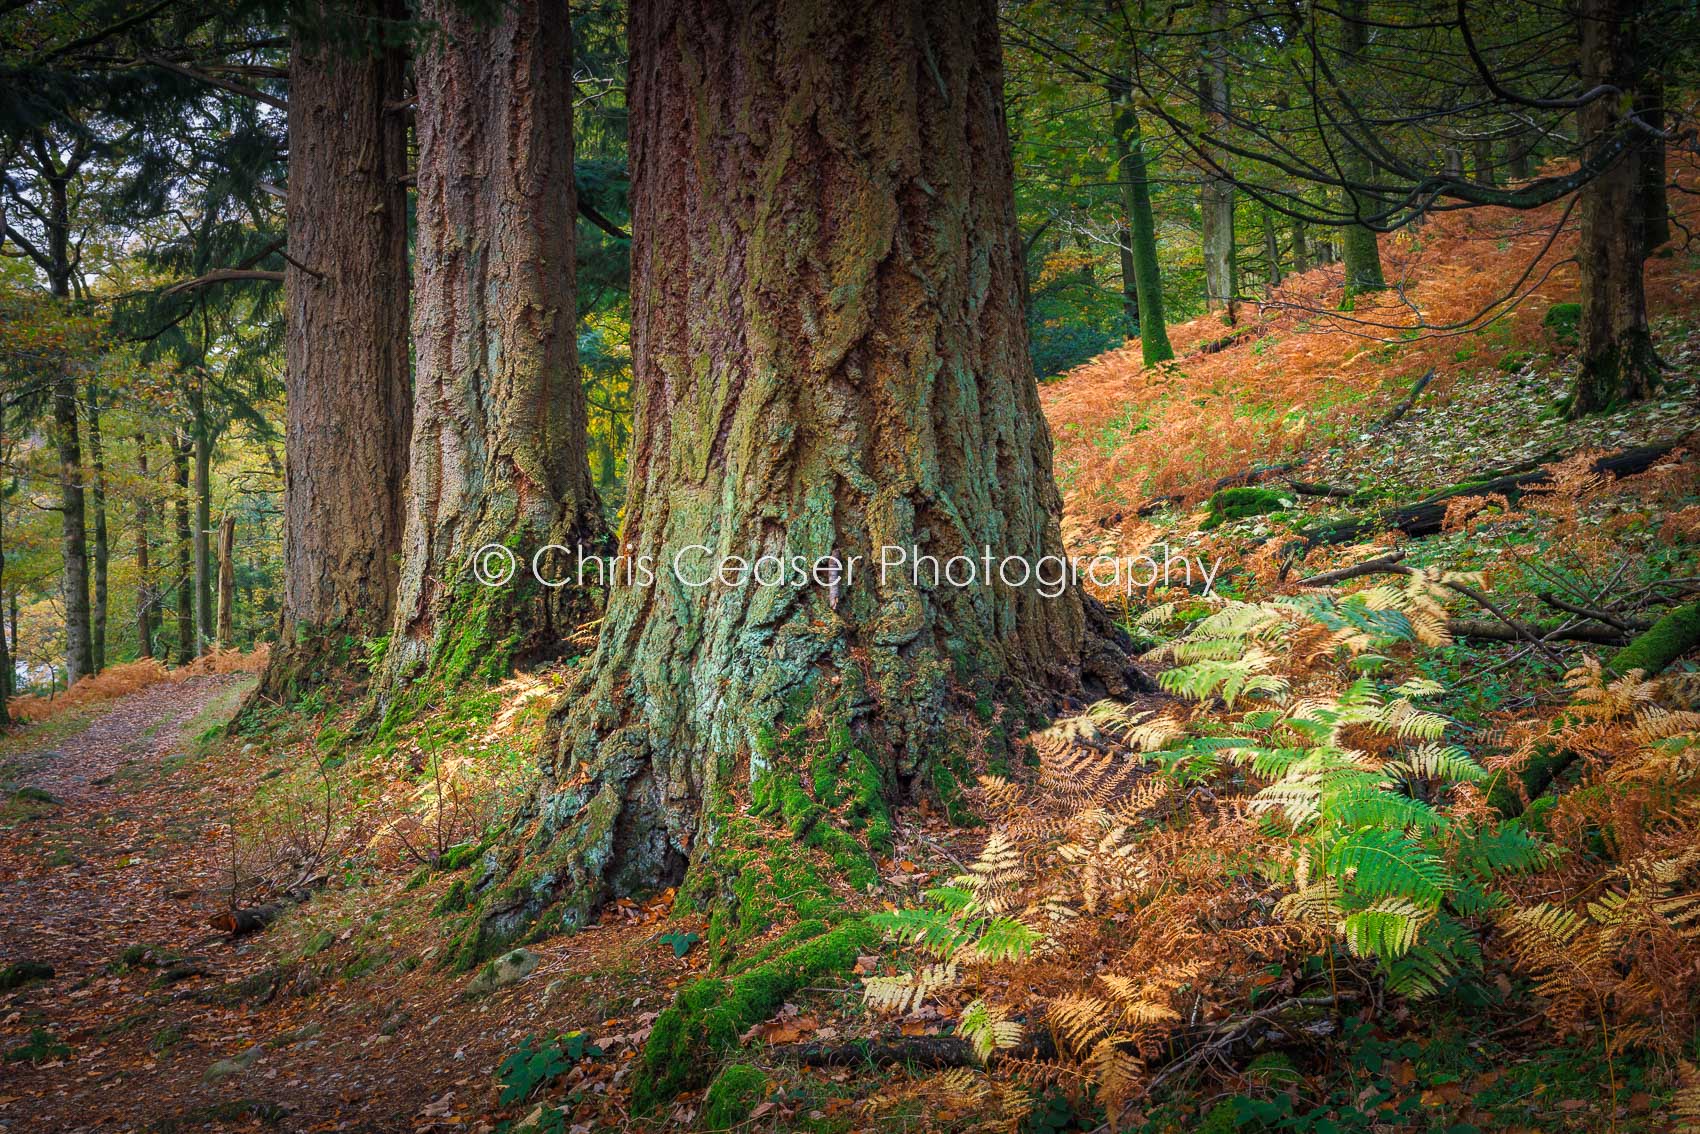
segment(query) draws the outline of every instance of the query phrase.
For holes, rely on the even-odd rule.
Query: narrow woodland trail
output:
[[[29,961],[51,966],[53,975],[0,994],[0,1134],[97,1131],[352,1130],[474,1129],[492,1101],[492,1071],[524,1034],[594,1026],[611,1042],[641,1040],[658,985],[676,984],[692,967],[652,944],[661,912],[624,911],[620,923],[536,947],[541,961],[529,980],[476,1000],[464,996],[466,977],[431,964],[442,927],[436,918],[374,918],[401,895],[400,880],[381,892],[330,887],[268,932],[233,939],[209,923],[228,907],[232,821],[290,752],[270,754],[234,741],[199,750],[195,737],[232,716],[254,678],[242,674],[193,677],[130,694],[75,731],[0,752],[0,967]],[[405,895],[426,910],[437,897],[427,888]],[[35,1041],[34,1060],[12,1056]]]

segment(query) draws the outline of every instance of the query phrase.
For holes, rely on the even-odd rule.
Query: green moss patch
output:
[[[734,1063],[723,1069],[710,1086],[706,1095],[703,1117],[704,1129],[711,1132],[729,1131],[743,1123],[766,1096],[770,1089],[770,1081],[765,1073],[748,1064]]]
[[[1206,504],[1207,518],[1200,528],[1208,530],[1231,521],[1285,510],[1291,502],[1291,498],[1273,490],[1247,486],[1223,489],[1212,495]]]
[[[717,1056],[735,1047],[742,1032],[772,1015],[795,991],[853,968],[858,955],[874,947],[880,937],[879,930],[858,918],[763,963],[731,980],[704,978],[687,987],[655,1023],[633,1079],[633,1104],[639,1112],[651,1112],[684,1091],[703,1086]]]

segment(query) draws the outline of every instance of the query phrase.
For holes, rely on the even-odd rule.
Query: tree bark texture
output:
[[[571,40],[566,0],[516,0],[494,23],[468,14],[455,0],[430,0],[422,10],[443,32],[417,59],[419,156],[414,331],[418,370],[399,600],[385,669],[392,686],[424,670],[453,683],[477,671],[500,677],[516,657],[558,654],[572,623],[594,613],[581,587],[540,587],[524,566],[507,587],[483,588],[470,569],[473,556],[489,543],[511,548],[525,564],[544,545],[602,549],[600,506],[588,466],[585,399],[576,356]],[[574,569],[559,560],[549,565],[554,576]]]
[[[994,0],[748,3],[741,0],[641,0],[632,7],[633,333],[636,424],[620,553],[653,561],[657,577],[612,590],[592,668],[561,722],[530,841],[507,886],[485,902],[486,951],[554,900],[570,927],[608,896],[671,881],[710,858],[725,799],[776,771],[772,733],[806,705],[848,733],[876,770],[880,794],[894,804],[933,791],[978,697],[1020,699],[1032,710],[1146,686],[1103,610],[1071,588],[1048,600],[1029,586],[951,586],[878,566],[882,546],[937,556],[1061,554],[1051,448],[1028,353]],[[686,584],[723,555],[860,558],[850,578],[788,585]]]
[[[1572,417],[1597,412],[1649,396],[1657,386],[1659,366],[1648,325],[1643,270],[1647,250],[1642,162],[1646,140],[1636,135],[1617,160],[1580,190],[1578,260],[1580,272],[1579,368],[1568,407]],[[1579,11],[1582,81],[1586,88],[1609,83],[1633,99],[1640,73],[1640,0],[1583,0]],[[1636,130],[1623,116],[1618,98],[1603,97],[1592,100],[1578,113],[1578,129],[1589,154],[1623,143],[1623,132]]]
[[[288,118],[290,168],[288,181],[289,263],[286,272],[286,514],[284,614],[286,645],[301,645],[327,631],[375,637],[388,630],[395,592],[410,422],[404,120],[392,103],[400,98],[404,59],[396,49],[363,48],[297,33],[292,42]],[[267,685],[288,681],[289,667],[275,664]]]

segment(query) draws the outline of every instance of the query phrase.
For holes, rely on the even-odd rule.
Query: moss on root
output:
[[[734,979],[704,978],[687,987],[656,1021],[633,1077],[633,1106],[640,1113],[652,1112],[682,1092],[703,1086],[717,1056],[736,1047],[741,1033],[775,1012],[797,990],[852,969],[859,954],[873,948],[881,934],[863,919],[855,919],[762,963]]]
[[[770,1088],[770,1080],[764,1072],[748,1064],[734,1063],[724,1068],[711,1084],[706,1095],[703,1114],[703,1126],[706,1131],[715,1132],[729,1131],[742,1124],[756,1107],[766,1096]]]

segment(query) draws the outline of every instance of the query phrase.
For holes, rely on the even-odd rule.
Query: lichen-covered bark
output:
[[[484,588],[470,575],[471,558],[492,542],[512,548],[523,561],[545,544],[596,546],[601,534],[599,506],[586,461],[586,415],[575,345],[571,39],[566,0],[517,0],[491,20],[474,15],[452,0],[430,0],[421,13],[441,29],[416,60],[419,141],[414,327],[417,374],[403,560],[394,626],[384,669],[390,688],[423,671],[453,682],[490,667],[505,667],[517,654],[554,652],[573,619],[586,613],[583,589],[538,587],[523,568],[506,587]]]
[[[1648,325],[1643,274],[1647,245],[1642,161],[1646,142],[1636,135],[1621,157],[1582,189],[1579,204],[1579,237],[1577,255],[1580,272],[1579,367],[1568,406],[1572,416],[1602,411],[1649,396],[1657,386],[1659,366]],[[1582,80],[1586,87],[1608,84],[1633,95],[1639,76],[1639,0],[1584,0],[1580,13]],[[1620,99],[1606,97],[1593,99],[1577,115],[1584,146],[1591,152],[1622,145],[1624,132],[1636,129],[1624,118]]]
[[[284,613],[286,641],[305,645],[322,631],[371,636],[386,631],[393,606],[411,406],[408,369],[404,122],[397,111],[404,60],[399,51],[341,42],[301,33],[292,38],[288,119],[290,158],[288,189],[289,262],[286,271],[286,512]],[[277,665],[267,685],[288,684],[304,667]]]
[[[714,844],[716,800],[773,771],[774,737],[808,704],[849,728],[892,802],[928,792],[977,693],[1048,708],[1065,698],[1121,693],[1140,681],[1102,611],[1072,590],[1047,601],[1031,587],[916,585],[909,573],[878,573],[879,548],[1034,557],[1062,552],[1049,437],[1028,358],[995,3],[803,0],[778,5],[727,0],[641,0],[630,15],[635,417],[622,553],[656,563],[657,580],[612,591],[591,673],[571,704],[550,762],[532,840],[505,889],[489,897],[488,924],[506,934],[540,904],[561,899],[571,926],[610,893],[674,880]],[[861,568],[842,585],[689,587],[669,569],[677,553],[696,544],[722,555],[860,556]]]

